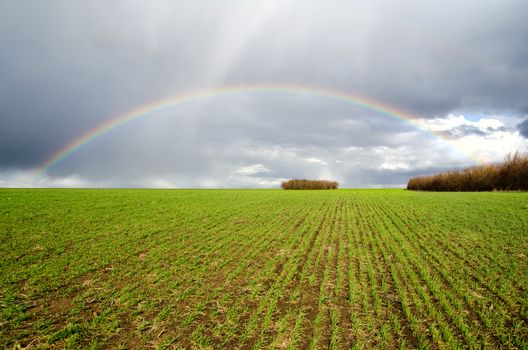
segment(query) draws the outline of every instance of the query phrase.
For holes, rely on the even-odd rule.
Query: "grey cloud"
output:
[[[326,149],[357,147],[395,146],[400,142],[397,135],[421,134],[421,132],[387,116],[374,114],[350,105],[343,105],[331,114],[326,111],[333,106],[327,100],[306,101],[302,99],[293,102],[286,98],[266,94],[259,96],[246,96],[245,102],[235,103],[229,99],[220,99],[185,105],[149,116],[112,131],[98,138],[49,170],[54,174],[73,172],[77,170],[94,178],[102,178],[110,175],[136,177],[175,173],[189,175],[210,173],[223,164],[233,167],[256,163],[261,155],[252,152],[256,147],[269,152],[261,159],[267,161],[274,149],[293,149],[301,153],[302,158],[318,157]],[[309,170],[312,164],[305,164]]]
[[[202,88],[242,83],[291,83],[328,88],[362,95],[422,117],[441,117],[460,110],[482,114],[487,111],[524,115],[528,91],[528,47],[524,44],[528,33],[528,3],[520,0],[448,1],[435,4],[400,1],[353,2],[336,0],[325,3],[313,0],[185,1],[93,1],[80,4],[54,0],[41,3],[9,0],[0,2],[0,169],[4,174],[34,168],[60,148],[109,119],[150,102]],[[398,175],[397,170],[383,170],[380,165],[398,167],[401,161],[387,162],[388,150],[400,149],[407,158],[406,165],[411,173],[429,153],[439,151],[426,134],[397,120],[360,107],[315,97],[271,94],[241,94],[192,102],[125,126],[95,140],[49,170],[47,176],[74,180],[70,183],[134,186],[157,183],[184,186],[251,184],[248,179],[225,180],[238,169],[260,163],[271,172],[249,175],[265,181],[296,176],[337,176],[348,184],[398,183],[406,175]],[[470,134],[481,135],[497,130],[478,130],[469,126],[448,131],[453,139]],[[460,159],[438,159],[441,164],[459,164]],[[519,125],[519,131],[526,137],[526,120]],[[65,183],[45,178],[40,183]],[[360,149],[363,155],[355,154],[351,149]]]
[[[461,125],[451,129],[443,131],[442,134],[448,138],[453,139],[457,139],[465,137],[470,135],[487,136],[492,134],[496,132],[504,132],[508,130],[508,128],[503,126],[495,128],[495,127],[480,128],[472,125]]]
[[[517,125],[518,131],[519,129],[520,134],[526,138],[528,138],[528,118],[525,119],[525,120]]]
[[[477,109],[487,108],[506,109],[518,109],[526,106],[523,97],[528,88],[526,67],[528,50],[522,43],[528,32],[526,25],[526,5],[519,1],[506,3],[497,1],[456,3],[447,1],[433,6],[428,3],[392,2],[363,5],[318,7],[316,2],[308,1],[297,15],[285,13],[273,22],[241,57],[230,73],[230,78],[263,80],[271,78],[315,83],[322,86],[328,84],[367,95],[385,102],[389,102],[420,115],[442,115],[456,108]]]

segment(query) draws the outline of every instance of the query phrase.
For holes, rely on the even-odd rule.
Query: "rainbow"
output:
[[[151,116],[158,112],[184,104],[215,97],[235,95],[242,93],[278,93],[331,99],[347,103],[386,115],[405,122],[432,135],[445,142],[450,143],[447,137],[441,133],[426,129],[417,122],[419,118],[389,105],[357,95],[330,89],[291,84],[244,84],[219,87],[185,93],[143,105],[124,114],[113,117],[91,130],[83,134],[61,148],[57,150],[38,167],[38,172],[45,172],[51,167],[65,159],[90,142],[116,129],[136,120]],[[466,154],[466,156],[477,163],[482,162]]]

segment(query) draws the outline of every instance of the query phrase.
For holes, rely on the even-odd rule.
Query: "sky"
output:
[[[394,0],[354,1],[346,0],[211,0],[189,1],[171,0],[55,1],[4,0],[0,2],[0,187],[135,187],[162,188],[272,188],[289,178],[329,179],[339,181],[341,187],[403,187],[410,177],[502,160],[508,152],[528,152],[528,3],[523,0],[412,1]],[[115,119],[150,105],[188,95],[200,96],[144,115],[98,135],[57,161],[49,161],[62,149]],[[289,89],[239,89],[235,94],[202,93],[249,85],[296,86]],[[330,98],[328,94],[300,93],[300,88],[356,96],[356,100]],[[384,113],[357,103],[357,98],[365,99],[396,113]]]

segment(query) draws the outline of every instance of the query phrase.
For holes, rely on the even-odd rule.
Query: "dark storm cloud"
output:
[[[528,118],[522,122],[517,125],[517,127],[520,133],[523,137],[528,138]]]
[[[208,29],[200,31],[200,27],[209,24],[207,15],[193,31],[194,39],[187,38],[191,22],[185,15],[200,13],[190,7],[185,14],[173,7],[167,14],[159,6],[148,10],[136,3],[118,2],[111,5],[105,2],[92,2],[81,5],[60,1],[30,5],[19,1],[9,1],[0,3],[0,42],[2,49],[0,53],[0,104],[4,128],[0,128],[0,166],[33,166],[70,141],[113,115],[117,115],[144,103],[161,98],[176,91],[192,89],[204,82],[200,74],[205,65],[207,46],[199,43],[208,43]]]
[[[337,0],[323,3],[315,0],[225,1],[96,1],[77,3],[62,1],[33,2],[16,0],[0,2],[0,172],[34,168],[57,150],[108,119],[150,102],[196,89],[240,83],[298,83],[356,93],[423,117],[443,117],[454,110],[525,115],[528,91],[528,25],[528,4],[524,1],[445,1],[434,4],[414,1],[384,1],[360,2]],[[432,147],[427,135],[395,119],[352,105],[311,96],[242,95],[198,101],[131,124],[99,138],[49,170],[49,176],[64,177],[64,181],[48,183],[81,183],[77,177],[100,184],[140,186],[169,178],[169,184],[192,186],[198,184],[228,185],[226,178],[243,181],[244,177],[275,178],[295,176],[351,176],[350,184],[396,183],[401,179],[394,169],[417,167],[428,154],[423,147]],[[472,134],[480,136],[496,131],[463,126],[449,131],[454,139]],[[408,159],[386,159],[389,149],[401,149]],[[239,170],[259,164],[270,172],[247,174]],[[369,173],[391,166],[369,180]],[[526,121],[518,125],[521,133],[526,136]],[[360,148],[365,156],[349,153]]]
[[[525,106],[524,96],[528,88],[527,78],[528,48],[523,43],[528,31],[526,24],[528,13],[526,3],[494,1],[445,2],[435,4],[406,1],[376,2],[370,5],[332,6],[321,8],[317,1],[307,1],[302,8],[282,13],[271,21],[232,68],[228,77],[243,80],[249,77],[259,80],[276,79],[312,82],[358,92],[395,105],[420,115],[442,115],[456,108],[475,109],[517,110]]]

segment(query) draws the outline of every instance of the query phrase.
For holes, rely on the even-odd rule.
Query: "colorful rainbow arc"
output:
[[[450,142],[440,133],[426,129],[416,122],[419,118],[388,105],[360,96],[329,89],[291,84],[255,84],[253,85],[237,85],[212,88],[178,95],[143,105],[125,114],[114,117],[93,129],[83,134],[68,144],[54,152],[51,156],[42,163],[37,171],[44,172],[90,142],[107,133],[131,122],[167,109],[172,108],[178,105],[215,97],[243,93],[279,93],[310,96],[335,100],[348,103],[398,119],[426,132],[448,143]],[[477,163],[482,162],[466,154],[466,156]],[[459,151],[465,154],[464,150]]]

